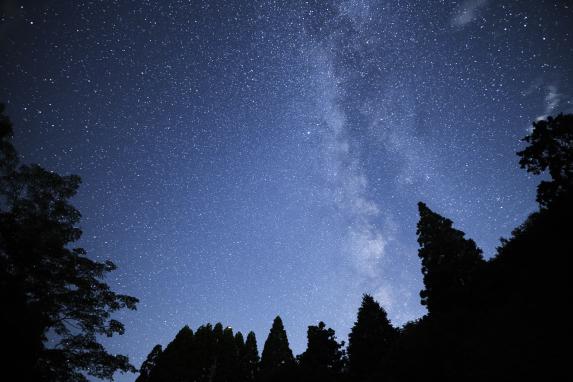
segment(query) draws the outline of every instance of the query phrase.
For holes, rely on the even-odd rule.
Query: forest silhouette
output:
[[[202,381],[232,382],[301,381],[429,381],[552,380],[563,372],[565,355],[559,344],[565,344],[565,295],[568,265],[567,257],[573,254],[572,222],[573,202],[573,115],[561,115],[535,121],[531,133],[523,139],[527,147],[517,153],[520,166],[532,174],[545,174],[537,189],[538,209],[513,231],[510,238],[502,239],[495,256],[488,260],[483,258],[481,249],[447,218],[439,215],[422,202],[418,203],[419,219],[416,229],[424,288],[419,294],[428,314],[399,328],[392,325],[384,308],[369,295],[364,295],[346,346],[324,322],[309,326],[307,350],[295,357],[292,353],[282,319],[277,315],[260,352],[254,332],[244,335],[220,324],[205,324],[194,331],[186,325],[165,348],[155,345],[140,368],[136,382],[179,382]],[[18,375],[18,380],[43,381],[88,381],[87,376],[112,380],[115,372],[136,371],[126,356],[109,354],[99,341],[100,337],[124,333],[123,325],[110,316],[119,309],[136,309],[137,298],[114,293],[104,281],[105,274],[116,269],[112,262],[99,263],[88,258],[85,249],[71,247],[82,235],[77,226],[81,215],[69,202],[81,183],[78,176],[61,176],[36,165],[20,165],[12,141],[12,125],[0,105],[0,294],[3,304],[0,316],[4,349],[9,351],[2,357],[3,375]]]

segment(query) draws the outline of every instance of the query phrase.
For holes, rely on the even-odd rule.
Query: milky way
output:
[[[535,179],[519,169],[515,154],[534,119],[573,110],[573,53],[572,42],[573,8],[565,1],[220,1],[42,1],[33,2],[2,1],[0,97],[15,125],[16,143],[24,159],[62,173],[78,173],[84,180],[75,204],[83,214],[81,243],[93,258],[114,260],[119,268],[108,280],[114,289],[140,297],[138,312],[120,314],[128,332],[107,342],[110,351],[128,354],[137,366],[156,343],[166,344],[185,323],[194,328],[206,322],[221,322],[241,331],[255,330],[261,346],[275,315],[281,314],[295,354],[305,350],[307,326],[323,319],[343,340],[352,326],[362,293],[371,293],[383,304],[396,326],[425,314],[417,296],[422,285],[415,232],[419,199],[451,219],[491,257],[498,243],[535,208]],[[128,374],[118,381],[134,380]]]

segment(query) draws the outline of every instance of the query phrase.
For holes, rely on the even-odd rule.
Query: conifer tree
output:
[[[165,381],[182,382],[193,379],[194,371],[192,367],[192,363],[194,351],[194,337],[193,332],[187,325],[182,328],[157,359],[155,366],[149,374],[148,382],[160,382]]]
[[[276,370],[283,367],[288,367],[294,365],[294,358],[290,348],[286,332],[281,319],[278,315],[274,320],[272,327],[266,340],[264,346],[261,359],[261,370],[265,372]]]
[[[420,219],[417,225],[418,242],[420,246],[418,254],[422,261],[422,271],[425,288],[420,294],[422,304],[427,306],[429,313],[443,313],[464,303],[464,292],[480,267],[484,264],[482,253],[473,240],[465,238],[464,232],[453,228],[453,222],[430,210],[423,202],[418,203]]]
[[[134,382],[150,382],[150,377],[151,371],[155,368],[160,357],[162,353],[162,346],[158,344],[154,347],[140,367],[140,374]]]
[[[233,334],[232,328],[228,327],[223,330],[221,337],[217,357],[215,378],[213,380],[217,382],[223,382],[238,381],[240,376],[238,353],[234,335]]]
[[[246,345],[242,334],[240,331],[236,333],[234,341],[235,341],[235,345],[237,350],[237,358],[238,356],[237,365],[237,381],[244,382],[249,381],[249,371],[248,364],[245,359],[246,351]]]
[[[243,335],[239,330],[235,335],[235,346],[236,346],[239,357],[242,357],[244,355],[245,349],[245,343]]]
[[[365,294],[358,312],[357,319],[349,335],[348,357],[349,369],[350,374],[358,380],[370,379],[384,375],[388,364],[388,358],[394,345],[395,340],[397,335],[397,331],[391,324],[384,309],[376,302],[372,296]]]
[[[259,356],[256,338],[255,333],[251,331],[248,333],[247,338],[245,344],[244,353],[242,357],[242,362],[246,371],[245,373],[247,381],[254,381],[258,373],[260,357]]]
[[[214,376],[216,364],[218,347],[213,328],[211,324],[207,324],[199,327],[196,332],[194,338],[194,349],[192,359],[194,374],[194,380],[201,381],[211,381]]]

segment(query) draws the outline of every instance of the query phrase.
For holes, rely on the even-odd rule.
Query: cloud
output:
[[[544,101],[544,109],[543,114],[539,115],[535,118],[535,121],[538,121],[546,119],[558,109],[562,102],[564,95],[560,93],[558,87],[555,85],[551,84],[544,87],[545,92]],[[533,128],[533,127],[531,124],[527,129],[530,134]]]
[[[562,96],[558,91],[558,90],[557,86],[553,85],[549,85],[547,88],[547,94],[545,98],[546,107],[545,109],[545,113],[548,114],[553,112],[559,105],[561,100],[561,96]]]
[[[451,22],[452,26],[463,27],[475,20],[480,10],[488,4],[488,0],[466,0],[457,7],[455,8],[453,18],[452,16]]]

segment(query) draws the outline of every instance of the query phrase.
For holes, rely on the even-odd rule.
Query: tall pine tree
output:
[[[368,380],[376,378],[384,377],[388,367],[389,361],[389,357],[395,342],[397,331],[391,324],[384,309],[376,302],[372,296],[365,294],[358,312],[357,319],[349,335],[348,357],[349,369],[350,374],[355,378],[359,380]]]
[[[257,344],[255,333],[251,331],[248,333],[247,338],[245,344],[244,352],[241,358],[241,361],[245,370],[246,381],[254,381],[257,376],[259,368],[259,361],[260,361]]]
[[[188,326],[184,326],[177,334],[175,338],[167,345],[165,349],[157,358],[154,366],[149,373],[148,382],[161,382],[165,381],[182,382],[192,380],[195,375],[195,371],[192,366],[194,350],[194,336],[193,332]]]
[[[193,367],[195,371],[195,380],[200,381],[212,381],[214,376],[218,349],[217,340],[215,335],[213,326],[210,323],[197,328],[194,338],[194,347],[192,359]]]
[[[276,379],[280,373],[284,376],[288,369],[292,367],[295,363],[292,351],[289,346],[287,335],[281,319],[278,315],[274,320],[273,324],[263,348],[260,366],[261,372],[267,378]]]
[[[240,381],[239,355],[232,329],[233,328],[227,327],[223,331],[220,341],[219,351],[218,351],[215,377],[213,380],[216,382],[225,382]]]
[[[158,344],[154,347],[140,367],[140,374],[134,382],[150,382],[150,377],[151,371],[155,368],[160,357],[162,353],[162,346]]]
[[[464,232],[453,228],[453,222],[430,210],[423,202],[418,203],[420,219],[417,225],[418,242],[420,246],[418,254],[421,259],[423,279],[425,287],[420,293],[422,305],[426,305],[430,314],[444,313],[465,303],[467,289],[477,271],[484,263],[482,252],[471,239],[466,239]]]

